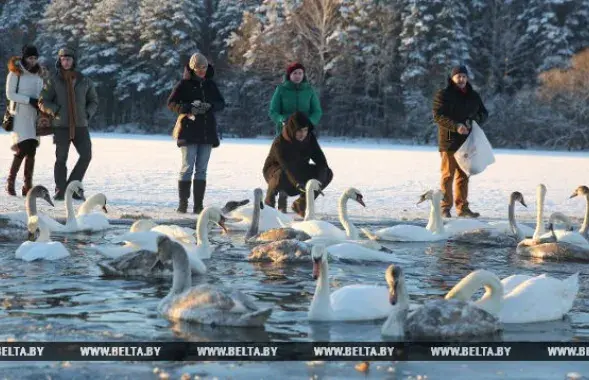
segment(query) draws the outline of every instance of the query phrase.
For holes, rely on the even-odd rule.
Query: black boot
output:
[[[29,191],[33,186],[33,177],[35,161],[35,156],[26,156],[24,166],[24,184],[21,190],[22,196],[26,196]]]
[[[15,187],[15,180],[20,167],[24,157],[20,157],[14,156],[12,162],[7,180],[6,190],[8,194],[12,196],[16,196]]]
[[[191,182],[189,181],[178,181],[178,189],[179,201],[179,205],[176,211],[179,213],[185,213],[187,212],[188,202],[189,196],[190,198]]]
[[[264,204],[270,207],[274,208],[276,205],[276,189],[272,187],[268,187],[268,189],[266,193],[266,198],[265,196]]]
[[[206,180],[193,180],[193,198],[194,204],[193,209],[193,213],[198,214],[203,210],[203,202],[206,186]]]
[[[278,210],[286,214],[287,212],[287,199],[288,195],[283,191],[281,191],[279,192],[278,203]]]

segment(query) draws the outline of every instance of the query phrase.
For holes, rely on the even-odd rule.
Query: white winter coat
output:
[[[11,114],[14,115],[14,127],[11,133],[12,141],[13,146],[22,141],[29,139],[34,139],[39,140],[36,134],[36,127],[38,112],[29,102],[30,97],[38,99],[43,87],[43,78],[40,76],[41,72],[34,74],[26,70],[23,66],[19,57],[12,57],[8,65],[9,71],[6,82],[6,97],[10,101],[9,108]],[[16,91],[17,83],[19,76],[20,78],[18,92]]]

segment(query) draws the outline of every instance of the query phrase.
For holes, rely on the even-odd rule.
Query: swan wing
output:
[[[166,235],[156,231],[142,231],[140,232],[128,232],[121,235],[112,240],[115,242],[126,242],[131,243],[142,248],[153,252],[157,252],[157,236]]]
[[[328,222],[315,220],[305,221],[293,223],[291,226],[292,228],[303,231],[312,237],[326,237],[339,239],[343,240],[347,238],[345,231],[341,230],[332,224]]]
[[[561,319],[565,314],[569,312],[578,293],[578,273],[564,280],[560,280],[543,275],[531,278],[521,283],[508,294],[504,296],[500,318],[503,323],[530,323],[550,321]]]
[[[377,230],[374,234],[382,240],[401,242],[427,242],[431,241],[442,240],[446,238],[446,234],[434,234],[425,228],[419,226],[409,225],[398,225]]]
[[[384,319],[390,314],[393,308],[389,301],[389,293],[388,288],[380,286],[358,284],[354,285],[346,286],[337,290],[330,295],[330,298],[333,311],[334,319],[351,321],[364,320]]]
[[[151,231],[158,232],[167,236],[184,242],[196,243],[195,231],[191,229],[186,228],[175,225],[159,225],[152,228]]]
[[[558,230],[554,230],[558,242],[560,242],[575,245],[580,248],[589,250],[589,242],[584,236],[577,232],[572,231]]]
[[[115,259],[99,262],[98,265],[104,276],[139,277],[152,277],[156,278],[163,277],[171,277],[173,274],[172,260],[166,260],[163,265],[152,269],[154,263],[156,262],[157,254],[153,252],[144,250],[137,251],[125,254]]]
[[[15,258],[17,258],[25,261],[44,260],[52,261],[53,260],[58,260],[70,256],[70,254],[63,244],[59,242],[32,242],[28,241],[21,244],[15,253]]]
[[[95,249],[99,254],[108,258],[115,259],[120,257],[129,253],[136,252],[142,249],[141,247],[135,244],[131,243],[127,243],[123,245],[117,245],[113,244],[107,245],[92,245],[91,247]]]
[[[504,295],[508,294],[514,289],[522,283],[534,277],[526,275],[512,275],[510,276],[505,278],[501,280],[501,283],[503,287],[503,291]]]
[[[110,228],[110,224],[107,217],[101,213],[93,212],[95,213],[85,214],[77,217],[78,224],[82,229],[94,231],[102,231]]]

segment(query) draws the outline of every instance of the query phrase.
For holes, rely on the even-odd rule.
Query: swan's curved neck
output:
[[[315,215],[315,197],[314,193],[315,193],[311,188],[307,188],[305,196],[306,196],[306,207],[304,221],[314,220],[316,218]]]
[[[36,216],[37,214],[36,196],[32,193],[34,192],[29,192],[27,195],[25,205],[27,216]]]
[[[191,278],[190,265],[188,257],[186,251],[183,249],[173,249],[172,253],[173,275],[173,282],[172,287],[170,291],[170,295],[178,294],[189,288],[191,285]]]
[[[433,233],[441,234],[445,232],[444,227],[443,221],[441,216],[440,201],[436,196],[431,201],[430,211],[430,215],[426,229]]]
[[[400,338],[404,337],[404,325],[409,309],[409,297],[403,281],[400,281],[397,286],[397,301],[382,327],[381,330],[382,335],[392,337],[396,337]]]
[[[585,196],[586,200],[586,206],[584,219],[579,231],[579,233],[583,235],[587,238],[589,238],[589,194]]]
[[[36,240],[38,242],[51,242],[50,235],[50,230],[42,220],[39,220],[38,224],[39,234]]]
[[[475,292],[483,286],[485,289],[485,294],[479,299],[475,303],[478,307],[494,315],[498,315],[501,309],[503,294],[503,287],[499,279],[494,275],[486,271],[479,270],[471,273],[460,281],[445,297],[447,299],[457,299],[465,301],[469,301]]]
[[[537,198],[536,205],[537,209],[536,222],[536,226],[533,237],[534,239],[538,239],[538,238],[546,233],[544,222],[544,216],[543,212],[545,193],[541,190],[537,190]]]
[[[208,210],[202,211],[197,220],[196,229],[197,245],[199,246],[208,245],[209,243],[208,234],[209,214]]]
[[[510,201],[508,209],[508,220],[510,228],[512,232],[516,237],[518,242],[523,240],[526,238],[523,234],[521,230],[518,226],[516,222],[515,215],[515,199],[510,199]]]
[[[331,318],[333,311],[331,304],[330,292],[328,274],[328,264],[326,260],[321,260],[319,275],[314,295],[309,310],[310,317],[315,317],[312,319],[327,319]]]
[[[338,214],[340,222],[344,228],[346,232],[348,239],[355,240],[359,240],[359,234],[358,230],[354,224],[350,221],[347,209],[347,205],[349,198],[346,194],[342,194],[339,199],[338,206]]]
[[[92,198],[90,198],[87,200],[78,208],[77,215],[85,215],[90,213],[98,204],[96,200]]]
[[[65,196],[66,208],[66,224],[68,225],[77,226],[76,214],[74,209],[73,202],[73,190],[70,188],[66,188]]]
[[[260,205],[261,199],[255,196],[254,201],[254,205],[251,223],[249,228],[247,232],[246,231],[245,239],[248,239],[258,234],[259,232],[259,227],[261,207]]]

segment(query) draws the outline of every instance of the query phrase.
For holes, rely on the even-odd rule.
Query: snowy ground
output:
[[[397,220],[426,220],[430,208],[424,204],[416,206],[419,195],[427,189],[439,186],[439,154],[436,147],[427,147],[392,145],[375,142],[348,142],[326,141],[323,145],[329,163],[335,174],[333,182],[318,201],[317,207],[320,214],[335,218],[337,214],[337,198],[346,188],[352,186],[362,190],[367,205],[365,209],[355,204],[350,206],[350,215],[358,220],[382,221]],[[87,196],[101,191],[108,196],[110,219],[142,214],[158,219],[174,219],[179,217],[174,211],[177,203],[176,183],[181,154],[170,136],[106,134],[93,133],[93,159],[84,183]],[[471,179],[470,207],[490,219],[506,218],[508,195],[515,190],[523,192],[529,208],[517,207],[518,219],[533,222],[535,210],[535,190],[538,183],[547,185],[546,214],[558,210],[577,218],[583,216],[585,203],[582,199],[569,199],[569,195],[578,185],[589,184],[587,153],[496,150],[496,163],[483,173]],[[209,166],[207,191],[204,203],[222,205],[227,201],[252,197],[252,190],[257,187],[267,188],[261,172],[271,141],[266,139],[223,139],[220,148],[214,149]],[[51,137],[43,137],[37,155],[35,183],[45,185],[53,194],[54,186],[53,178],[54,148]],[[0,177],[3,187],[12,155],[9,134],[2,132],[0,136],[0,159],[2,170]],[[0,212],[23,210],[23,198],[8,197],[3,190],[0,196]],[[40,208],[54,216],[64,216],[65,210],[61,203],[54,209],[44,205]],[[68,169],[72,168],[78,156],[71,147]],[[22,168],[17,181],[18,191],[22,182]]]

